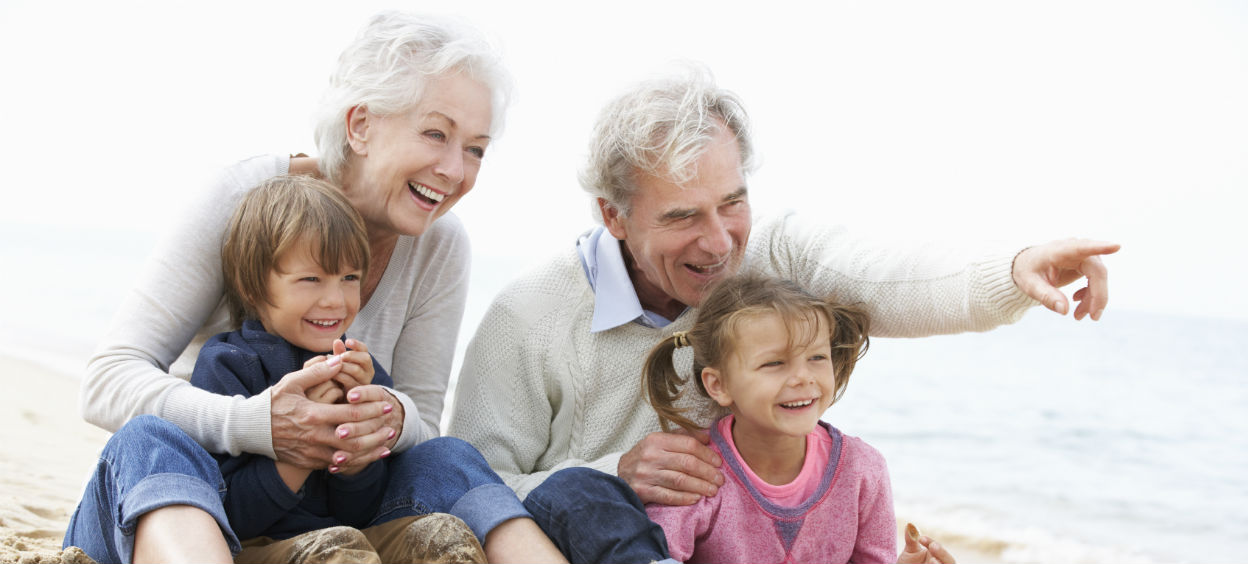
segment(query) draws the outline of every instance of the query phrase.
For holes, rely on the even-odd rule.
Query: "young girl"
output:
[[[945,551],[929,539],[907,534],[906,551],[898,558],[890,482],[884,459],[873,447],[819,420],[822,415],[842,394],[855,364],[867,348],[868,319],[864,311],[815,297],[793,283],[755,274],[746,274],[722,281],[703,302],[691,331],[676,333],[652,349],[644,368],[643,387],[666,432],[676,425],[692,433],[702,429],[687,416],[694,402],[682,400],[684,381],[673,366],[673,351],[691,345],[696,388],[723,415],[709,427],[711,446],[724,460],[725,483],[716,494],[690,506],[646,505],[647,515],[664,529],[671,557],[681,562],[952,562]]]

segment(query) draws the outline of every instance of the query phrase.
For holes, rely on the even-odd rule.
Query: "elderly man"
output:
[[[626,552],[638,544],[661,548],[662,534],[634,520],[638,501],[685,505],[714,494],[723,482],[718,460],[701,437],[662,432],[640,389],[641,362],[658,341],[691,326],[696,308],[713,283],[746,267],[796,281],[812,291],[868,307],[873,336],[916,336],[985,330],[1015,321],[1038,302],[1063,315],[1070,307],[1059,287],[1086,277],[1089,285],[1075,293],[1075,318],[1099,318],[1107,302],[1107,278],[1099,255],[1116,252],[1118,245],[1073,239],[973,258],[933,248],[904,253],[872,248],[819,217],[781,216],[755,220],[751,215],[747,180],[754,158],[746,113],[736,95],[718,88],[705,72],[644,83],[607,106],[596,127],[582,184],[596,199],[602,222],[544,267],[515,281],[495,299],[468,348],[458,385],[449,433],[474,444],[535,515],[572,561],[653,558],[653,552]]]

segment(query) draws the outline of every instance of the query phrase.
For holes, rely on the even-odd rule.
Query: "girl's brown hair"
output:
[[[693,327],[685,334],[676,333],[652,348],[643,368],[643,389],[658,415],[664,431],[671,431],[674,425],[692,431],[702,428],[685,415],[688,409],[675,406],[687,387],[688,378],[680,376],[674,366],[673,352],[686,343],[693,348],[693,380],[701,397],[710,400],[700,376],[704,367],[718,367],[734,351],[736,327],[759,315],[771,313],[779,315],[788,330],[791,347],[805,344],[793,341],[800,335],[809,333],[797,329],[801,326],[816,327],[823,323],[828,323],[831,343],[831,358],[835,371],[834,402],[840,398],[857,361],[867,351],[869,322],[866,312],[861,307],[844,305],[814,296],[793,282],[757,273],[747,273],[725,279],[710,292],[699,307]]]
[[[244,320],[257,317],[258,305],[271,303],[267,289],[269,277],[282,254],[306,240],[317,263],[328,272],[341,272],[350,268],[367,272],[369,257],[368,237],[363,220],[338,188],[304,174],[271,177],[245,195],[231,218],[221,254],[227,301],[235,328]]]

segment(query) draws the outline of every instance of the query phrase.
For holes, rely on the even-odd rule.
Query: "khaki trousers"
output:
[[[460,519],[449,514],[433,513],[420,516],[402,518],[361,530],[343,526],[311,531],[285,540],[274,540],[267,537],[258,537],[242,542],[243,549],[235,558],[235,564],[274,564],[293,563],[316,564],[342,562],[375,563],[485,563],[486,559],[481,546],[468,526]]]

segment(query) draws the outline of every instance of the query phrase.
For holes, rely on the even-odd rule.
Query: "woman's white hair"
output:
[[[626,217],[631,210],[631,200],[637,189],[636,180],[638,173],[659,176],[680,185],[691,180],[697,175],[696,164],[722,122],[735,137],[741,154],[743,176],[752,172],[756,165],[748,117],[741,101],[735,93],[717,86],[709,70],[699,65],[686,65],[686,70],[676,75],[645,81],[608,104],[599,116],[591,137],[588,161],[578,177],[583,189],[595,198],[602,198]],[[599,207],[593,204],[597,217],[601,220]]]
[[[315,119],[315,141],[320,155],[319,168],[328,180],[337,184],[350,151],[347,139],[346,116],[353,107],[361,106],[375,114],[390,115],[404,112],[418,103],[430,79],[460,72],[480,82],[491,91],[493,115],[490,134],[495,137],[501,129],[511,90],[511,77],[503,66],[499,50],[472,26],[450,17],[392,11],[384,11],[373,16],[339,58]]]

